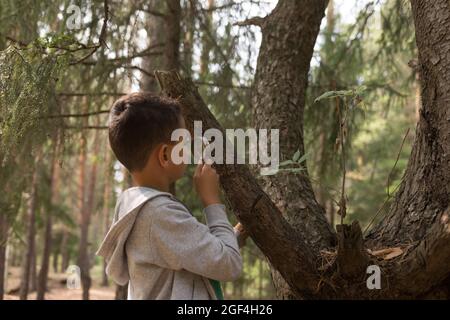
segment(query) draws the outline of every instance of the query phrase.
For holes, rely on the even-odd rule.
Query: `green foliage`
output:
[[[37,151],[56,127],[48,124],[48,117],[56,108],[55,90],[58,74],[65,64],[65,59],[44,53],[40,49],[30,45],[23,50],[12,46],[0,52],[0,179],[0,190],[6,191],[0,204],[0,210],[2,214],[6,214],[9,220],[12,220],[17,212],[21,202],[21,194],[26,188],[26,184],[33,169]]]
[[[347,104],[352,112],[348,114],[347,129],[345,133],[345,147],[347,172],[346,179],[347,211],[351,218],[359,219],[364,225],[371,219],[386,198],[386,180],[395,161],[401,141],[407,128],[415,126],[414,109],[414,72],[407,65],[408,61],[416,55],[410,8],[406,1],[396,0],[377,4],[370,2],[362,9],[353,24],[344,24],[338,13],[327,15],[327,25],[321,31],[318,42],[320,46],[316,52],[312,65],[305,114],[305,147],[310,153],[312,161],[308,161],[308,170],[316,192],[325,206],[335,206],[339,202],[342,171],[340,141],[339,111]],[[391,193],[397,184],[406,165],[412,140],[407,140],[395,170],[395,182],[391,183]]]
[[[324,99],[338,98],[351,98],[352,101],[356,101],[357,102],[361,101],[361,97],[363,93],[367,90],[367,86],[364,85],[360,86],[356,87],[358,88],[346,90],[328,91],[324,93],[315,99],[314,102],[316,103]]]
[[[56,108],[55,97],[55,89],[58,71],[62,66],[54,56],[44,55],[33,49],[22,50],[11,47],[0,53],[0,109],[2,116],[0,124],[0,151],[2,163],[23,153],[25,148],[29,148],[39,144],[43,141],[47,132],[47,122],[46,117]]]
[[[265,176],[274,175],[280,172],[286,172],[295,174],[298,173],[304,173],[306,170],[305,164],[308,157],[308,154],[303,154],[302,156],[300,150],[297,150],[294,154],[292,158],[281,162],[280,164],[279,162],[279,168],[265,170],[260,174]]]

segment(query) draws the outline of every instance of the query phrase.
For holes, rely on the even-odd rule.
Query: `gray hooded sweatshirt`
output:
[[[118,199],[112,225],[96,254],[106,259],[106,274],[120,285],[128,284],[128,299],[217,299],[209,279],[221,281],[234,281],[240,276],[242,269],[242,261],[235,232],[227,218],[224,205],[218,204],[210,205],[204,209],[207,225],[200,223],[180,201],[170,194],[146,187],[134,187],[124,191]]]

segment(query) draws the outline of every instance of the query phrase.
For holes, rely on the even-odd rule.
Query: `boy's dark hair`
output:
[[[179,104],[176,100],[162,97],[146,92],[139,92],[126,95],[117,100],[113,105],[110,112],[109,125],[109,140],[111,148],[119,161],[130,171],[141,170],[145,165],[151,152],[159,143],[170,142],[172,131],[180,127],[181,121],[181,109]]]

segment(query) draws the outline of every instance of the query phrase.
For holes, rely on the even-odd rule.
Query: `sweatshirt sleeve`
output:
[[[242,260],[234,230],[227,218],[224,205],[220,204],[210,205],[204,209],[207,225],[201,223],[179,202],[170,202],[157,207],[153,216],[150,232],[150,245],[154,263],[163,267],[178,270],[183,269],[213,279],[221,281],[229,281],[236,280],[242,272]]]

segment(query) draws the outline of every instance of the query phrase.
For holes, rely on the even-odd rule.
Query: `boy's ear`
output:
[[[158,160],[160,164],[162,167],[166,167],[169,163],[169,149],[167,144],[162,144],[158,149]]]

